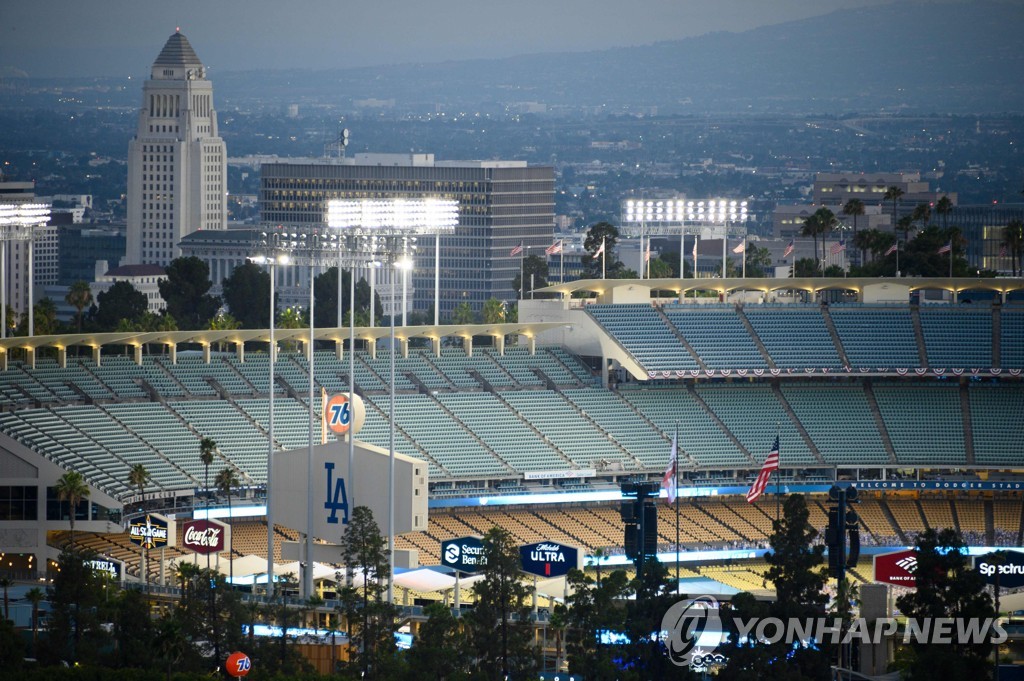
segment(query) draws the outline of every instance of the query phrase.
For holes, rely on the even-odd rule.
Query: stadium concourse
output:
[[[838,479],[859,484],[863,559],[852,575],[871,581],[870,552],[908,544],[925,528],[956,527],[973,546],[1018,546],[1022,544],[1021,449],[1024,432],[1024,306],[1013,299],[1022,281],[997,279],[973,288],[947,279],[939,287],[959,291],[959,302],[923,302],[901,280],[874,280],[825,304],[811,301],[820,289],[790,296],[764,288],[752,299],[724,289],[721,298],[692,298],[659,280],[657,287],[678,294],[670,299],[650,299],[653,282],[621,282],[631,294],[604,283],[575,283],[598,298],[569,298],[567,287],[559,300],[521,300],[518,324],[401,328],[396,352],[395,449],[429,464],[430,525],[398,538],[396,548],[415,549],[423,566],[440,563],[440,542],[502,526],[524,544],[546,540],[579,546],[606,566],[625,564],[618,485],[634,479],[661,480],[678,431],[681,500],[677,526],[675,508],[659,504],[659,548],[671,562],[679,549],[682,576],[706,576],[734,589],[765,590],[759,566],[775,512],[775,480],[756,504],[743,498],[777,434],[780,444],[779,490],[807,492],[814,526],[825,527],[827,488]],[[65,469],[81,472],[92,489],[92,507],[79,510],[76,537],[99,553],[125,562],[128,575],[140,574],[138,553],[116,523],[145,509],[191,518],[193,508],[206,507],[200,439],[213,438],[217,446],[211,473],[230,467],[242,483],[232,498],[234,557],[267,555],[267,529],[262,509],[269,442],[269,363],[266,330],[16,338],[0,341],[0,449],[6,486],[44,480],[45,533],[37,545],[24,525],[0,517],[0,549],[7,557],[33,555],[39,571],[66,540],[67,510],[50,498],[52,481]],[[348,329],[316,329],[314,414],[321,413],[320,394],[359,393],[367,406],[360,441],[389,448],[389,349],[379,341],[381,329],[358,329],[354,373],[349,376]],[[281,450],[306,448],[309,429],[309,349],[300,330],[285,332],[274,369],[274,447]],[[149,475],[144,498],[128,479],[131,466],[142,463]],[[283,541],[299,539],[292,528],[278,527],[277,558]],[[889,291],[887,300],[870,298],[875,283]],[[226,506],[226,496],[214,492],[215,505]],[[150,579],[160,578],[155,560]]]

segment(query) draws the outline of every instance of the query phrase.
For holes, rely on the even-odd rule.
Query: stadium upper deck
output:
[[[437,343],[396,359],[396,450],[428,461],[435,496],[516,491],[535,484],[551,491],[564,471],[587,471],[586,477],[607,481],[633,473],[659,475],[666,465],[671,437],[678,423],[683,466],[692,481],[742,482],[759,466],[777,430],[780,436],[782,465],[789,476],[828,479],[839,469],[962,468],[1013,468],[1021,463],[1018,444],[1024,435],[1024,394],[1018,377],[1024,362],[1024,308],[1013,304],[920,307],[907,305],[771,306],[629,304],[584,306],[591,327],[572,330],[632,358],[644,369],[606,389],[593,357],[586,360],[562,346],[496,345],[469,352]],[[93,485],[120,499],[132,496],[127,470],[141,462],[152,475],[149,492],[168,494],[200,487],[204,470],[198,459],[200,437],[213,437],[219,448],[215,469],[231,465],[247,486],[265,482],[268,441],[269,362],[266,352],[218,353],[204,353],[87,357],[35,358],[35,366],[12,360],[0,375],[0,432],[66,469],[80,470]],[[304,354],[282,353],[275,367],[275,447],[285,450],[305,446],[308,438],[308,360]],[[384,448],[388,443],[388,351],[356,352],[354,387],[367,401],[367,420],[360,438]],[[315,380],[328,394],[349,390],[348,360],[328,351],[316,351]]]

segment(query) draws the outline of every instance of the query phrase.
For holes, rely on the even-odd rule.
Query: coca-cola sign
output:
[[[210,520],[195,520],[184,523],[182,537],[182,549],[200,554],[219,553],[225,549],[225,541],[226,529],[224,525]]]

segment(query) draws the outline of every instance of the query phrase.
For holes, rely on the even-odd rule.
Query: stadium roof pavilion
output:
[[[892,286],[905,287],[908,291],[933,290],[951,291],[955,296],[964,291],[979,290],[998,292],[1005,298],[1007,293],[1024,289],[1024,278],[920,277],[897,278],[841,277],[751,278],[731,277],[727,278],[689,278],[629,279],[584,279],[557,284],[538,289],[537,293],[559,293],[564,296],[579,292],[595,293],[600,298],[614,298],[614,291],[623,287],[646,288],[652,291],[673,291],[679,295],[694,291],[713,291],[723,295],[739,291],[759,291],[765,293],[782,290],[801,290],[812,294],[828,290],[843,290],[856,292],[862,299],[866,288],[872,286]]]
[[[240,359],[244,359],[244,344],[248,342],[269,342],[269,329],[178,331],[87,333],[10,337],[0,340],[0,370],[6,369],[9,351],[13,349],[25,349],[29,356],[29,364],[34,366],[35,350],[39,348],[57,348],[60,367],[66,367],[66,352],[69,347],[82,346],[91,347],[94,361],[99,365],[103,348],[108,346],[133,347],[136,361],[141,364],[143,345],[162,345],[168,348],[172,362],[176,360],[177,345],[196,344],[201,346],[208,363],[213,345],[233,345]],[[476,336],[488,336],[494,339],[498,352],[503,354],[505,336],[517,335],[526,339],[531,353],[535,352],[535,339],[539,333],[566,325],[554,322],[533,322],[527,323],[463,324],[395,327],[395,337],[400,344],[403,356],[407,356],[409,340],[415,338],[431,339],[435,354],[440,354],[441,338],[456,337],[464,339],[467,354],[472,356],[472,338]],[[315,341],[334,341],[338,357],[342,355],[344,342],[349,339],[350,327],[314,328]],[[390,338],[391,327],[355,327],[355,339],[367,342],[372,357],[376,355],[376,341]],[[294,329],[275,329],[274,335],[276,343],[297,342],[308,345],[309,327]]]

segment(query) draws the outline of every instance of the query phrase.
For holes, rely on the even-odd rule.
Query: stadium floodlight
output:
[[[19,203],[4,204],[0,203],[0,262],[7,264],[6,245],[8,241],[26,241],[27,245],[28,281],[27,287],[28,303],[28,336],[34,336],[34,307],[33,303],[34,291],[34,254],[33,250],[35,229],[50,222],[50,206],[42,203]],[[7,304],[6,275],[0,278],[0,338],[7,338],[6,315]]]

